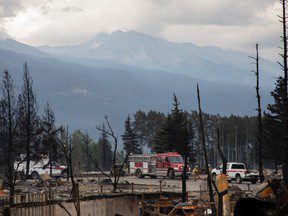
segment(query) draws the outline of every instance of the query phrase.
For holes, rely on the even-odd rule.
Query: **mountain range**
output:
[[[255,76],[250,71],[254,67],[247,54],[215,47],[200,47],[190,43],[173,43],[163,39],[152,37],[142,33],[130,31],[130,32],[117,31],[111,34],[102,33],[87,42],[78,45],[33,47],[10,39],[0,40],[0,69],[7,68],[12,74],[18,89],[20,89],[23,63],[27,62],[34,80],[34,85],[41,109],[48,100],[54,110],[58,124],[69,124],[71,129],[79,128],[96,134],[95,126],[102,123],[106,114],[110,117],[111,123],[120,134],[123,129],[123,122],[127,115],[135,113],[139,109],[147,111],[151,109],[167,112],[172,108],[172,97],[174,92],[179,98],[183,109],[191,110],[196,108],[196,82],[200,85],[202,99],[203,111],[211,113],[218,113],[224,115],[236,114],[241,115],[255,115],[256,102],[255,97]],[[271,99],[269,93],[273,88],[275,78],[279,72],[277,64],[265,59],[260,59],[262,104],[266,105]]]

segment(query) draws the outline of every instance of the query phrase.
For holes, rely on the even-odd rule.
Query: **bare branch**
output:
[[[284,68],[283,64],[278,61],[276,62],[282,67],[280,68]]]
[[[113,168],[112,166],[114,173],[114,181],[112,181],[111,177],[106,174],[105,176],[109,177],[113,184],[113,190],[115,191],[117,188],[117,186],[119,178],[117,175],[116,168],[116,157],[118,145],[118,136],[116,136],[111,126],[107,115],[105,115],[106,124],[107,124],[109,131],[105,130],[105,128],[102,128],[98,126],[97,125],[96,129],[112,137],[114,141],[114,145],[113,160]],[[120,171],[118,174],[119,176],[121,175],[122,167],[124,166],[121,166]],[[96,165],[95,161],[94,160],[94,165]],[[102,171],[99,168],[100,172]]]
[[[100,126],[96,126],[96,129],[110,136],[114,137],[113,134],[104,129],[103,130]]]
[[[105,115],[105,119],[109,129],[113,137],[114,137],[114,131],[113,131],[108,119],[108,117],[109,116]]]
[[[251,56],[248,56],[248,58],[250,58],[254,60],[256,60],[256,58]],[[253,63],[255,63],[254,61]]]
[[[110,179],[111,181],[112,183],[112,181],[111,177],[104,172],[98,165],[98,164],[94,159],[91,154],[89,156],[93,164],[101,173],[102,174]]]

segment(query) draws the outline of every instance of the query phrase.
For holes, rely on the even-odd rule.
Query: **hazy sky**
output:
[[[199,46],[210,45],[253,53],[255,41],[261,44],[261,54],[270,59],[275,60],[279,51],[278,46],[280,46],[279,37],[281,30],[281,26],[277,19],[277,15],[281,12],[278,0],[0,0],[0,38],[10,36],[21,42],[36,46],[47,44],[52,45],[75,44],[84,42],[92,38],[99,32],[112,32],[118,30],[133,30],[143,32],[153,36],[161,37],[174,42],[191,42]]]

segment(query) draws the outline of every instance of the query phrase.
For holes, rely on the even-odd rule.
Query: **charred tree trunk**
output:
[[[11,77],[9,72],[5,69],[2,82],[2,97],[0,101],[0,130],[1,128],[0,134],[2,139],[1,142],[2,150],[4,153],[2,160],[3,160],[4,175],[7,182],[7,188],[9,191],[9,205],[13,205],[13,197],[15,193],[15,181],[17,169],[14,171],[14,165],[16,157],[20,154],[19,148],[21,147],[17,146],[16,137],[18,131],[17,118],[17,111],[15,98],[14,93],[15,88]]]
[[[91,171],[90,151],[89,146],[90,148],[90,140],[87,130],[84,136],[84,148],[86,163],[86,171]]]
[[[77,214],[77,216],[80,216],[81,211],[80,210],[79,191],[79,184],[75,182],[73,173],[72,162],[72,154],[74,150],[74,148],[71,143],[69,138],[69,134],[68,125],[66,129],[66,130],[62,127],[58,129],[61,131],[61,139],[59,143],[60,144],[60,148],[66,161],[68,171],[67,176],[70,176],[72,185],[71,194],[75,200],[74,202],[74,206]]]
[[[36,137],[40,134],[39,121],[39,117],[37,114],[38,110],[38,106],[35,94],[33,90],[33,80],[31,76],[30,77],[30,72],[27,63],[24,63],[23,68],[23,82],[22,91],[18,98],[18,107],[17,105],[18,113],[18,120],[20,139],[21,145],[23,145],[23,149],[26,155],[25,162],[26,160],[26,167],[25,174],[26,178],[28,178],[30,171],[29,172],[31,160],[33,160],[38,157],[37,152],[39,146],[36,141]]]
[[[257,145],[258,159],[258,167],[260,179],[261,184],[264,180],[263,167],[263,133],[262,114],[261,103],[260,88],[259,79],[260,81],[259,68],[259,44],[256,44],[256,57],[250,57],[255,60],[256,67],[256,71],[252,70],[253,73],[254,71],[256,78],[256,85],[255,90],[256,88],[257,107],[257,119],[258,123],[257,134],[258,147]]]
[[[198,83],[197,86],[197,94],[198,102],[199,118],[201,133],[202,146],[204,155],[206,172],[207,174],[207,181],[209,192],[210,201],[211,203],[212,215],[214,215],[216,214],[216,210],[214,202],[214,197],[213,193],[212,184],[211,174],[209,170],[207,154],[206,147],[205,137],[203,121],[201,106],[201,104],[200,93]]]
[[[124,165],[128,159],[129,156],[131,152],[127,152],[125,158],[120,167],[120,169],[117,168],[117,163],[116,165],[117,160],[116,160],[118,144],[118,139],[113,130],[109,122],[108,118],[109,117],[105,115],[105,117],[106,123],[108,127],[107,131],[104,127],[102,128],[97,126],[96,129],[113,138],[114,142],[113,160],[112,169],[114,173],[113,174],[113,180],[112,180],[112,176],[110,175],[105,174],[100,167],[99,168],[97,161],[96,163],[90,155],[90,157],[92,161],[99,171],[107,177],[112,181],[113,190],[113,192],[116,192],[117,190],[118,184],[121,174],[122,171],[124,167]]]
[[[227,172],[227,161],[224,155],[222,149],[221,151],[220,140],[220,133],[218,128],[217,130],[217,146],[218,152],[222,161],[223,165],[223,166],[222,172],[225,176]]]
[[[188,135],[188,131],[186,127],[185,132],[185,142],[186,140],[184,150],[185,150],[184,159],[184,166],[182,174],[182,203],[187,202],[187,194],[186,196],[187,190],[186,186],[187,172],[187,165],[188,161],[187,163],[188,155],[188,141],[189,143]]]
[[[187,154],[185,154],[184,157],[184,166],[182,174],[182,203],[187,202],[187,193],[186,195],[187,191],[186,185],[187,173]]]
[[[259,89],[259,59],[258,44],[256,44],[256,89],[257,99],[258,109],[257,107],[258,115],[258,132],[257,136],[258,144],[258,164],[259,170],[260,180],[261,184],[264,180],[263,167],[263,155],[262,153],[263,149],[262,145],[263,135],[262,116],[261,103],[261,99]]]
[[[27,94],[27,102],[28,104],[27,109],[26,126],[25,124],[26,128],[25,127],[26,131],[26,178],[28,178],[29,174],[30,167],[31,153],[31,128],[30,130],[31,122],[31,104],[30,106],[31,100],[30,96],[30,92],[28,89]],[[30,89],[30,85],[29,81],[26,83],[27,87],[25,88]],[[25,65],[27,66],[26,63]],[[25,83],[24,84],[25,86]]]
[[[286,10],[286,6],[287,0],[281,0],[282,6],[282,16],[279,16],[280,20],[281,24],[282,22],[283,35],[281,36],[283,44],[283,54],[280,54],[283,59],[283,64],[284,65],[280,64],[282,66],[284,74],[284,93],[285,95],[283,100],[284,104],[283,116],[284,132],[284,146],[285,156],[284,156],[282,164],[283,178],[286,183],[288,183],[288,102],[287,81],[287,73],[288,69],[287,58],[287,35]]]

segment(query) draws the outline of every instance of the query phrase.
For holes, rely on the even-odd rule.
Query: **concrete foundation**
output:
[[[113,216],[117,215],[128,216],[133,216],[138,215],[137,201],[137,197],[133,197],[129,196],[130,197],[124,197],[104,198],[86,201],[81,201],[80,204],[81,212],[81,216]],[[66,211],[58,205],[54,204],[55,205],[32,207],[15,207],[11,209],[11,215],[15,215],[28,216],[32,215],[35,216],[65,216],[69,214]],[[66,209],[72,216],[77,216],[75,208],[74,203],[70,202],[63,202],[62,204]]]

